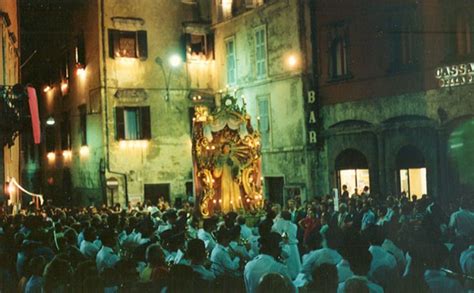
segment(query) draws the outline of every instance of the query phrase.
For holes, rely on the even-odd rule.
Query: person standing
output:
[[[279,233],[285,241],[287,243],[284,245],[288,246],[289,256],[287,260],[287,264],[290,275],[293,280],[298,274],[301,268],[301,263],[299,251],[298,247],[297,232],[297,226],[291,222],[291,214],[287,211],[282,211],[281,214],[281,218],[275,222],[272,228],[273,231]]]
[[[277,261],[280,256],[281,252],[280,242],[282,241],[282,237],[277,232],[271,232],[266,235],[262,235],[259,241],[261,246],[259,255],[246,264],[244,271],[244,278],[246,290],[249,293],[255,293],[260,280],[264,275],[271,273],[277,273],[289,278],[290,276],[287,266]]]

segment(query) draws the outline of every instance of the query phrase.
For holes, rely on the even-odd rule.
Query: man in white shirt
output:
[[[115,231],[111,230],[105,230],[101,236],[101,240],[103,245],[97,254],[96,258],[96,262],[97,268],[99,272],[103,272],[105,269],[109,269],[114,267],[116,263],[120,260],[120,257],[114,252],[113,247],[115,247],[117,241]]]
[[[252,235],[252,230],[246,225],[246,221],[245,217],[240,215],[240,216],[237,217],[237,222],[241,229],[240,232],[241,238],[248,241],[249,239]]]
[[[99,248],[94,242],[96,239],[96,232],[95,228],[91,227],[87,227],[84,231],[84,239],[81,243],[80,248],[80,252],[86,257],[90,259],[95,259],[97,254],[99,250]]]
[[[188,242],[187,249],[187,255],[190,261],[190,265],[193,269],[199,276],[202,280],[209,281],[213,281],[216,277],[213,271],[209,270],[204,266],[207,256],[207,254],[203,240],[197,239],[193,239]]]
[[[223,276],[230,277],[237,277],[241,276],[240,267],[240,258],[236,256],[231,255],[229,248],[230,238],[230,234],[228,230],[222,227],[217,233],[217,240],[218,242],[212,251],[210,259],[212,263],[211,269],[217,277]]]
[[[450,218],[449,227],[454,230],[454,231],[458,237],[468,238],[474,236],[474,213],[470,209],[469,199],[466,198],[462,198],[461,201],[460,209],[452,214]]]
[[[210,254],[216,245],[216,242],[212,233],[215,229],[216,225],[216,220],[212,218],[208,219],[204,219],[203,224],[203,228],[199,229],[198,232],[197,237],[202,240],[205,244],[206,249]]]
[[[288,268],[283,264],[277,261],[281,252],[280,244],[282,240],[281,236],[278,233],[272,232],[270,234],[264,235],[260,238],[260,254],[245,265],[244,276],[245,285],[247,293],[253,293],[255,292],[261,278],[268,273],[278,273],[289,278]]]

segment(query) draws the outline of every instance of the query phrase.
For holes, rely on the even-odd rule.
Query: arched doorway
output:
[[[346,185],[349,195],[356,194],[361,194],[365,186],[370,186],[369,166],[366,158],[364,154],[357,150],[353,149],[346,149],[339,154],[336,159],[335,165],[337,173],[337,181],[339,190],[343,190],[342,186]]]
[[[411,145],[408,145],[403,147],[398,151],[396,159],[397,170],[398,169],[400,192],[409,195],[415,195],[420,196],[427,193],[427,170],[424,156],[419,149]]]

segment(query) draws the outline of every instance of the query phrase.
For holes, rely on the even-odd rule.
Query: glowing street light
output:
[[[175,54],[174,54],[169,58],[169,62],[171,66],[175,68],[179,66],[180,64],[181,66],[182,61],[181,57],[179,55]]]
[[[45,93],[49,92],[52,88],[48,85],[46,85],[43,90]]]
[[[55,121],[54,117],[50,116],[49,116],[46,121],[46,124],[50,126],[51,126],[55,125]]]
[[[295,55],[291,55],[287,58],[287,62],[289,66],[293,68],[294,67],[297,65],[298,61],[297,57]]]

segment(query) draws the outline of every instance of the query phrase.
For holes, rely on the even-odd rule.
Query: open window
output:
[[[116,140],[142,140],[151,139],[150,107],[115,107],[116,133]]]
[[[110,29],[108,30],[109,40],[109,57],[114,58],[138,58],[142,60],[147,59],[148,55],[147,48],[147,32],[142,30],[138,31],[123,31]]]
[[[413,146],[405,146],[399,150],[396,160],[398,171],[400,186],[400,192],[409,195],[415,195],[420,196],[427,193],[427,171],[423,154],[419,150]]]

